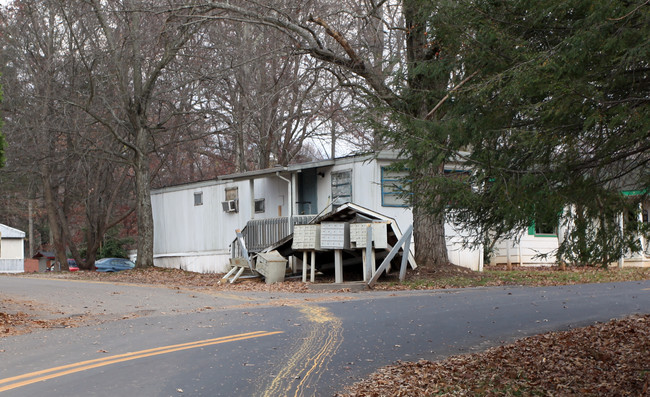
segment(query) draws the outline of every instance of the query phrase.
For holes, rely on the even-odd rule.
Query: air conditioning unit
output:
[[[238,200],[230,200],[222,202],[222,207],[224,212],[238,212]]]

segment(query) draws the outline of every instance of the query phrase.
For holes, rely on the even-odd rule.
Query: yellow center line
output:
[[[190,349],[212,345],[278,334],[284,331],[265,332],[265,330],[247,333],[181,344],[162,347],[133,352],[80,362],[25,374],[0,380],[0,384],[15,382],[7,385],[0,388],[0,392],[2,392],[35,383],[70,374],[126,361],[138,359]],[[16,382],[17,380],[32,378],[21,382]]]
[[[171,348],[184,347],[191,348],[193,345],[218,341],[229,339],[235,337],[247,336],[264,333],[266,331],[256,331],[248,333],[217,338],[174,345],[149,349],[136,352],[132,352],[85,361],[52,368],[34,372],[18,376],[2,379],[0,380],[0,384],[6,383],[43,374],[61,370],[99,362],[102,362],[118,358],[132,356],[169,349]]]

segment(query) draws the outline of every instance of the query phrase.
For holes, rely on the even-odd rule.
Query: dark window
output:
[[[552,224],[541,222],[534,222],[532,226],[529,227],[528,234],[533,235],[537,237],[557,237],[557,224]]]
[[[255,209],[255,213],[264,213],[265,211],[265,199],[256,199],[254,203]]]
[[[202,194],[202,192],[195,192],[194,195],[194,204],[195,206],[199,206],[203,205]]]
[[[557,232],[555,226],[543,223],[541,224],[536,225],[535,230],[535,234],[538,235],[556,235]]]

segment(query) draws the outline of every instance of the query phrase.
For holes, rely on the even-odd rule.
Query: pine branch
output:
[[[447,101],[452,93],[456,91],[460,88],[468,81],[478,74],[479,70],[477,70],[454,87],[440,100],[430,112],[426,115],[425,120],[431,120],[435,114],[438,109]]]

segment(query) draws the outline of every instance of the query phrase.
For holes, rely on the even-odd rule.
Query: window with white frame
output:
[[[403,183],[408,176],[408,170],[398,171],[393,170],[389,167],[381,167],[381,184],[382,206],[389,207],[409,207],[408,198],[409,194],[404,191]]]
[[[339,206],[347,202],[352,202],[352,170],[344,170],[346,171],[331,172],[331,182],[332,204],[334,207]]]

